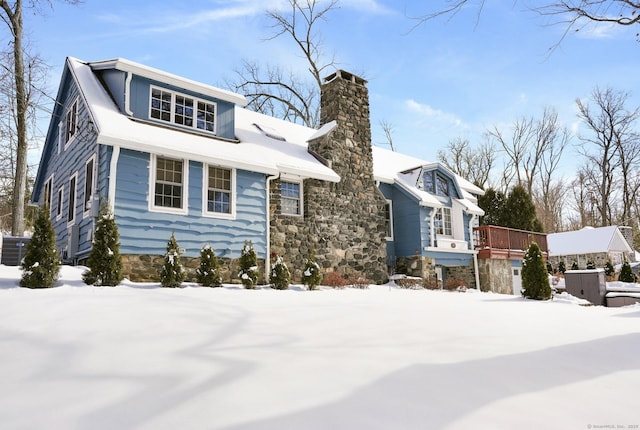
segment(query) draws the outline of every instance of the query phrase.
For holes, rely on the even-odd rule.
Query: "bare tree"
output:
[[[393,137],[392,135],[394,130],[392,124],[385,120],[380,120],[380,122],[379,123],[385,135],[386,141],[392,151],[396,151],[395,150],[393,142]]]
[[[623,26],[632,26],[640,23],[640,2],[636,0],[564,0],[562,1],[549,1],[544,4],[527,8],[544,16],[558,17],[559,22],[566,25],[564,36],[571,31],[579,31],[582,25],[590,22],[595,23],[605,23]],[[418,26],[429,20],[448,15],[454,15],[466,6],[476,5],[479,18],[485,5],[485,0],[443,0],[443,7],[421,16],[416,17]],[[517,0],[512,3],[519,3]],[[640,33],[636,33],[637,38]]]
[[[332,58],[327,60],[323,51],[323,42],[317,30],[322,20],[326,20],[329,13],[338,7],[338,0],[287,0],[289,12],[285,13],[278,10],[271,10],[267,12],[274,34],[266,40],[271,40],[284,35],[290,38],[308,65],[310,78],[305,80],[297,76],[292,72],[284,72],[279,66],[271,66],[261,69],[256,63],[245,61],[236,72],[236,79],[226,83],[232,88],[245,94],[249,101],[249,107],[257,111],[274,115],[313,127],[318,126],[320,121],[320,91],[323,75],[328,74],[327,69],[334,67],[336,61]]]
[[[593,171],[591,180],[594,186],[594,194],[597,198],[597,206],[602,225],[608,225],[613,222],[615,197],[619,183],[622,188],[623,216],[630,213],[633,199],[629,185],[630,176],[638,158],[638,135],[633,130],[640,113],[638,109],[628,110],[625,105],[629,97],[628,93],[607,88],[603,90],[596,88],[592,93],[590,101],[583,102],[580,98],[576,101],[579,111],[579,116],[587,127],[587,133],[578,136],[584,144],[578,150]],[[624,172],[620,177],[617,173],[618,168]]]
[[[478,148],[473,148],[467,139],[457,138],[450,141],[445,149],[438,150],[438,160],[455,173],[469,180],[479,187],[483,188],[488,184],[491,174],[491,172],[496,160],[496,153],[494,145],[487,139]]]
[[[27,129],[30,87],[28,87],[29,81],[28,75],[29,71],[25,69],[24,31],[23,16],[24,9],[22,0],[16,0],[12,2],[7,0],[0,0],[0,18],[6,25],[10,34],[10,41],[12,45],[13,75],[15,98],[15,104],[12,108],[15,115],[16,137],[15,168],[15,176],[12,194],[13,202],[11,234],[21,236],[24,232],[24,216],[27,181],[27,163],[28,141]],[[27,7],[37,12],[41,10],[42,2],[35,0],[30,0]],[[78,0],[65,0],[69,3],[78,3]]]

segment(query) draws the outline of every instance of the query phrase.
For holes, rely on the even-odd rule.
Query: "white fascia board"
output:
[[[248,104],[246,98],[239,94],[235,93],[182,77],[121,58],[115,59],[88,63],[93,70],[97,70],[114,69],[127,72],[171,85],[215,98],[237,104],[244,107]]]
[[[341,179],[339,175],[332,170],[328,168],[323,169],[322,171],[316,170],[313,171],[301,169],[295,166],[286,165],[278,164],[278,171],[285,175],[290,175],[304,179],[307,178],[316,179],[331,182],[338,183]]]

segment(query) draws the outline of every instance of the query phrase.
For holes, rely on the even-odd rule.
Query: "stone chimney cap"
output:
[[[337,78],[339,78],[361,85],[366,85],[368,81],[352,73],[339,69],[337,71],[324,78],[324,83],[330,82]]]

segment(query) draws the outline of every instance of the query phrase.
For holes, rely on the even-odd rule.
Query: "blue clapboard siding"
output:
[[[393,203],[394,241],[392,242],[394,246],[394,255],[399,257],[412,256],[420,253],[421,245],[421,234],[420,230],[421,226],[420,219],[422,211],[416,199],[405,192],[400,188],[394,186],[392,190],[386,190],[382,192],[386,196],[390,195]]]
[[[95,72],[102,80],[105,84],[112,97],[119,109],[124,115],[125,111],[125,99],[126,73],[122,71],[114,69],[104,70]]]
[[[424,256],[435,259],[437,265],[446,266],[468,266],[472,264],[472,255],[464,253],[456,253],[436,251],[428,251],[423,253]]]
[[[181,248],[185,248],[185,256],[197,257],[203,245],[209,242],[218,256],[238,258],[245,240],[251,240],[259,257],[264,258],[266,250],[266,186],[264,174],[238,170],[236,174],[236,219],[221,219],[202,216],[202,181],[203,167],[202,163],[193,161],[189,162],[188,215],[168,214],[148,211],[150,154],[122,149],[118,164],[115,215],[120,234],[122,254],[164,254],[167,242],[173,231]]]
[[[45,145],[48,149],[41,165],[47,166],[45,171],[41,172],[42,180],[38,182],[37,203],[44,204],[44,187],[49,177],[53,174],[51,206],[52,220],[56,236],[56,245],[66,262],[69,252],[87,252],[91,245],[93,228],[93,217],[84,211],[85,177],[85,164],[90,157],[97,153],[96,134],[93,124],[89,120],[88,111],[75,83],[69,74],[66,74],[63,90],[56,106],[56,110],[52,116],[52,122]],[[63,141],[58,151],[59,123],[64,124],[67,110],[76,99],[78,100],[78,131],[65,150]],[[78,248],[74,250],[68,250],[69,236],[72,227],[68,224],[68,210],[70,203],[74,207],[75,220],[73,224],[79,227]],[[76,183],[75,200],[70,202],[70,178],[75,172],[76,176]],[[58,190],[63,186],[63,198],[60,218],[56,217],[58,206]],[[62,134],[64,140],[64,128]]]

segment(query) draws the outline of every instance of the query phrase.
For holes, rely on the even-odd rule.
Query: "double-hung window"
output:
[[[281,181],[281,213],[288,215],[302,215],[302,182]]]
[[[78,99],[76,99],[70,106],[66,113],[65,126],[65,146],[70,142],[77,132],[78,120]]]
[[[235,170],[214,166],[205,166],[205,182],[204,186],[205,194],[204,198],[205,204],[205,214],[209,215],[227,217],[234,215],[234,207],[235,205],[233,192],[235,179]]]
[[[385,207],[385,221],[386,241],[393,241],[393,217],[392,204],[392,200],[386,200]]]
[[[53,174],[45,183],[43,193],[43,204],[47,206],[51,212],[52,208],[52,196],[53,178]]]
[[[216,133],[216,104],[212,102],[198,99],[197,98],[155,87],[151,87],[150,104],[150,118],[163,121],[198,130],[206,131],[212,133]]]
[[[440,235],[452,237],[453,235],[452,231],[451,214],[451,209],[446,207],[442,207],[437,209],[435,220],[436,234]]]
[[[186,178],[188,177],[187,164],[184,160],[173,159],[159,156],[153,156],[151,173],[153,175],[150,182],[151,186],[150,194],[152,195],[151,203],[151,209],[159,210],[165,212],[182,213],[186,213],[186,193],[187,185]]]
[[[62,211],[64,200],[64,188],[65,187],[61,186],[58,190],[57,196],[56,213],[56,220],[58,220],[62,217],[63,209]]]
[[[68,216],[67,219],[69,224],[73,224],[75,220],[76,189],[77,179],[77,173],[75,173],[69,180]]]
[[[89,215],[94,194],[95,184],[95,176],[94,172],[95,166],[95,154],[86,162],[85,167],[85,179],[84,200],[83,209],[85,217]]]

